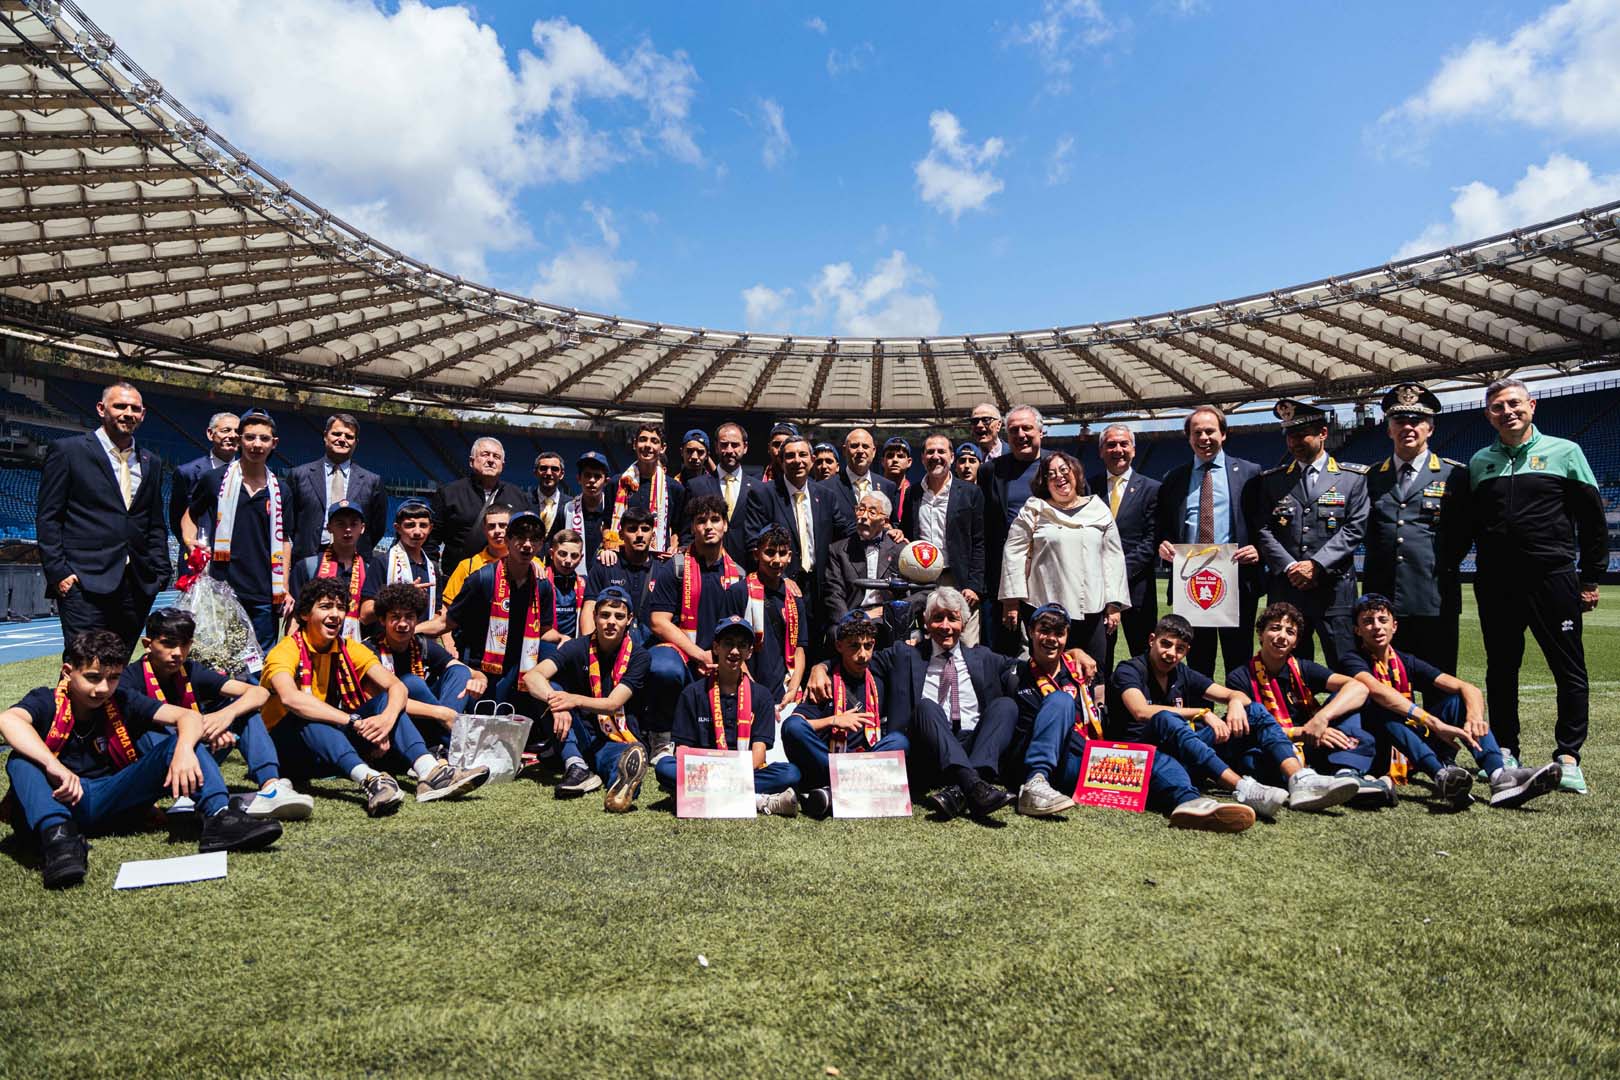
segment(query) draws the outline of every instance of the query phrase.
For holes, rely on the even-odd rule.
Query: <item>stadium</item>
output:
[[[316,784],[321,811],[263,855],[233,855],[225,881],[124,893],[110,888],[118,862],[183,854],[160,829],[95,841],[89,888],[46,894],[31,855],[8,840],[0,866],[7,911],[0,1071],[8,1075],[488,1075],[1252,1075],[1612,1075],[1620,1065],[1617,906],[1598,869],[1614,851],[1612,710],[1620,628],[1606,605],[1585,617],[1593,687],[1592,798],[1550,798],[1523,812],[1452,817],[1410,797],[1389,813],[1298,816],[1229,842],[1165,829],[1162,817],[1077,809],[1065,819],[865,821],[684,821],[650,795],[624,820],[586,810],[521,777],[459,804],[368,822],[345,784]],[[1111,422],[1141,424],[1134,469],[1158,481],[1187,458],[1181,418],[1208,403],[1231,416],[1227,453],[1271,467],[1286,458],[1272,403],[1306,397],[1337,415],[1329,446],[1338,460],[1376,467],[1391,452],[1378,402],[1394,383],[1420,381],[1443,396],[1432,448],[1462,462],[1496,438],[1480,405],[1485,385],[1514,374],[1536,392],[1538,429],[1580,444],[1604,498],[1613,582],[1620,557],[1620,201],[1593,206],[1444,249],[1242,297],[1108,322],[947,336],[841,337],[702,328],[584,310],[481,285],[397,251],[300,193],[192,112],[70,0],[0,0],[0,572],[8,589],[0,662],[8,701],[57,678],[62,640],[35,541],[42,468],[51,442],[96,428],[103,387],[128,378],[147,407],[138,442],[160,458],[165,508],[178,467],[207,452],[212,414],[259,403],[278,418],[277,472],[320,457],[326,416],[354,412],[365,424],[360,458],[384,479],[389,513],[466,475],[475,439],[505,444],[505,480],[529,490],[536,455],[604,453],[614,474],[632,464],[638,423],[678,432],[740,423],[759,466],[773,426],[784,420],[835,444],[855,426],[885,438],[943,431],[961,443],[975,405],[1038,408],[1058,446],[1098,470],[1097,435]],[[1526,728],[1539,736],[1553,728],[1553,678],[1531,648],[1521,684]],[[1462,676],[1479,683],[1484,657],[1472,598],[1462,614]],[[224,768],[234,790],[250,790],[239,763]]]

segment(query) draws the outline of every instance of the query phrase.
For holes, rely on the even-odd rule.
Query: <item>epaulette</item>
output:
[[[1290,466],[1287,462],[1262,471],[1261,476],[1268,476],[1281,473],[1289,472]]]
[[[1364,475],[1370,473],[1370,466],[1363,464],[1338,460],[1337,465],[1341,470]]]
[[[1442,456],[1440,460],[1455,468],[1466,470],[1468,467],[1465,463],[1451,458]]]

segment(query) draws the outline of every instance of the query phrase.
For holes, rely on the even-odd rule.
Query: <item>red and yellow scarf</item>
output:
[[[1395,649],[1390,647],[1384,660],[1373,660],[1373,671],[1375,678],[1394,689],[1409,701],[1413,699],[1410,680],[1404,664]],[[1397,783],[1404,782],[1408,776],[1410,763],[1401,751],[1392,749],[1388,775]],[[1417,717],[1409,715],[1403,721],[1426,738],[1431,732],[1427,725]]]
[[[607,717],[608,725],[607,736],[612,741],[629,743],[637,740],[628,728],[625,711],[620,708]],[[634,646],[627,631],[621,639],[617,656],[611,669],[614,686],[619,685],[628,667]],[[598,650],[594,642],[591,647],[588,671],[590,689],[593,697],[602,698],[604,693],[601,665]]]
[[[1068,676],[1076,703],[1073,733],[1084,738],[1103,738],[1103,728],[1101,716],[1089,691],[1070,657],[1066,654],[1060,654],[1060,667]],[[1031,670],[1035,676],[1036,686],[1043,700],[1052,693],[1062,689],[1053,677],[1040,672],[1032,663]]]
[[[143,686],[146,696],[165,704],[169,703],[162,689],[161,684],[152,668],[149,656],[143,656],[141,663]],[[180,674],[181,695],[177,705],[183,708],[196,710],[196,697],[186,667],[182,664]]]
[[[412,634],[407,649],[409,656],[409,674],[422,678],[426,677],[427,673],[420,635]],[[378,658],[383,667],[392,673],[397,673],[394,657],[394,651],[388,646],[386,636],[379,639]]]
[[[749,749],[752,721],[751,680],[745,670],[741,675],[736,694],[737,700],[736,722],[738,750]],[[708,691],[716,750],[729,750],[725,734],[721,698],[721,689],[717,678],[710,677]]]
[[[110,696],[102,707],[103,731],[107,753],[116,769],[122,769],[137,760],[138,752],[130,735],[127,724],[114,696]],[[64,677],[54,691],[54,710],[53,719],[44,741],[53,755],[58,755],[72,734],[75,724],[71,702],[67,693],[68,682]]]
[[[501,675],[504,670],[506,648],[509,639],[512,590],[504,558],[494,563],[495,578],[481,666],[486,674]],[[536,559],[532,562],[530,584],[534,592],[529,604],[522,633],[519,672],[526,672],[538,664],[539,644],[543,633],[542,608],[539,593],[541,567]]]
[[[683,558],[681,573],[681,605],[678,626],[690,636],[697,633],[699,626],[698,613],[702,587],[702,568],[696,555],[688,553]],[[721,588],[728,588],[744,578],[743,572],[730,555],[721,550]]]
[[[329,677],[336,681],[341,707],[354,712],[364,705],[365,699],[361,688],[359,671],[348,651],[348,642],[340,637],[331,643],[328,652],[332,666]],[[314,656],[303,631],[296,631],[293,635],[298,647],[299,662],[294,675],[300,691],[313,694],[315,675]]]
[[[791,680],[798,639],[800,635],[798,599],[802,594],[797,583],[785,577],[782,581],[784,595],[782,612],[785,628],[784,650],[786,665],[784,685]],[[748,617],[755,629],[755,650],[764,649],[765,608],[765,588],[757,573],[748,573],[746,580],[748,599]]]
[[[655,467],[650,482],[648,509],[654,520],[654,535],[652,550],[656,553],[667,553],[673,550],[674,539],[669,520],[668,476],[662,465]],[[621,475],[616,484],[611,530],[615,537],[621,536],[621,521],[631,495],[640,488],[641,480],[638,463],[632,463]]]
[[[365,558],[357,552],[352,561],[348,585],[349,604],[340,635],[346,639],[358,642],[361,638],[361,627],[360,618],[362,601],[361,597],[365,579]],[[340,567],[328,546],[321,551],[316,578],[336,578]]]
[[[877,691],[874,677],[868,669],[864,676],[863,705],[863,727],[868,749],[874,748],[881,737],[881,719],[877,710]],[[834,671],[833,713],[838,714],[848,711],[846,682],[842,671]],[[842,729],[833,729],[829,746],[832,752],[848,752],[848,733]]]

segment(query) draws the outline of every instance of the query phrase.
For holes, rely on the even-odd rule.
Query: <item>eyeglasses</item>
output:
[[[987,424],[995,422],[997,418],[995,417],[977,416],[979,417],[972,417],[970,421],[971,425]]]
[[[1074,474],[1072,470],[1067,467],[1052,468],[1048,472],[1048,479],[1072,479]]]

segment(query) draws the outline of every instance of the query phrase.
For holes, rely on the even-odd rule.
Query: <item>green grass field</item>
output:
[[[602,814],[599,795],[568,803],[527,781],[493,788],[462,804],[407,804],[393,819],[367,820],[347,783],[326,783],[313,822],[291,826],[274,852],[231,857],[227,880],[124,894],[110,888],[120,861],[192,852],[158,834],[99,839],[84,887],[50,895],[9,843],[0,857],[0,1076],[722,1076],[1291,1077],[1614,1076],[1620,1073],[1620,927],[1615,885],[1620,757],[1612,725],[1620,667],[1620,597],[1608,597],[1586,632],[1595,693],[1587,769],[1593,797],[1551,796],[1520,812],[1434,813],[1416,796],[1390,812],[1292,816],[1233,838],[1171,831],[1161,816],[1075,810],[1063,820],[879,821],[679,822],[655,793],[626,819]],[[1552,683],[1538,656],[1525,664],[1526,756],[1540,762],[1551,751]],[[0,668],[0,695],[10,701],[55,675],[50,662]],[[1482,679],[1477,622],[1463,622],[1464,677]]]

